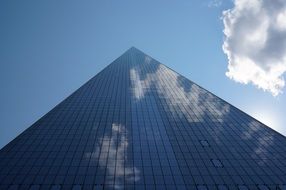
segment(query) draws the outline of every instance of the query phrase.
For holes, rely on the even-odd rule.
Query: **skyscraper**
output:
[[[233,106],[135,48],[131,48],[21,134],[3,148],[0,152],[0,189],[75,189],[197,189],[201,190],[212,189],[224,190],[229,189],[285,189],[286,179],[286,138]]]

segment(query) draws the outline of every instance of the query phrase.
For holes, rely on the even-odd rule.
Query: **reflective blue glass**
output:
[[[35,123],[16,138],[0,150],[0,189],[161,189],[284,189],[286,182],[286,138],[233,106],[135,48],[131,48]]]

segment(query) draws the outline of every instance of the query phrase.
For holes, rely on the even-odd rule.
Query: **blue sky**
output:
[[[228,69],[228,60],[222,49],[224,40],[222,12],[234,6],[232,1],[217,1],[219,6],[214,5],[214,1],[204,0],[153,1],[149,0],[143,1],[126,0],[118,1],[35,1],[24,1],[2,0],[0,4],[0,83],[1,87],[0,100],[0,147],[2,147],[18,135],[98,72],[132,46],[136,47],[227,101],[249,114],[255,117],[286,136],[286,97],[285,92],[274,97],[271,93],[262,90],[251,84],[246,85],[238,83],[226,76]]]

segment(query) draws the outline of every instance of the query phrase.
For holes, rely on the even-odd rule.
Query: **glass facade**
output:
[[[216,189],[220,190],[231,189],[249,190],[260,189],[286,189],[286,138],[219,98],[135,48],[131,48],[126,52],[26,130],[3,148],[0,152],[0,189],[50,189],[54,190],[67,189],[82,190],[89,189],[189,189],[209,190]]]

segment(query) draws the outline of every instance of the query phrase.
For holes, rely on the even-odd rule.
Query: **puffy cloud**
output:
[[[251,83],[259,88],[270,92],[275,96],[282,92],[285,82],[283,75],[286,70],[286,0],[235,0],[233,8],[223,12],[223,17],[225,40],[224,38],[223,49],[228,58],[228,70],[226,74],[228,77],[238,82],[246,84]]]

